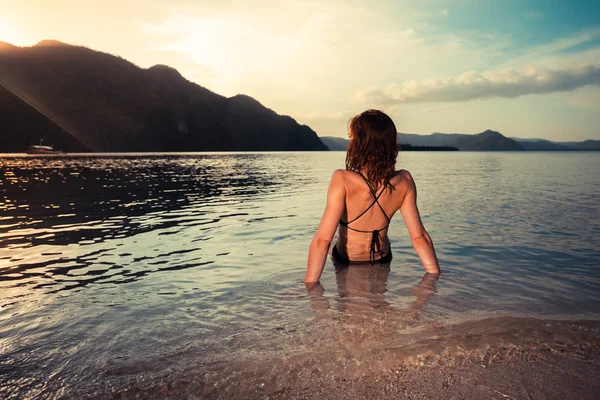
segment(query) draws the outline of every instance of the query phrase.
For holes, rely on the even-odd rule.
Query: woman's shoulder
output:
[[[345,181],[353,179],[360,178],[360,176],[358,173],[344,169],[336,169],[335,171],[334,169],[332,176],[332,180],[336,179]]]
[[[413,181],[413,178],[411,174],[408,170],[404,169],[399,169],[401,170],[396,170],[392,179],[399,181],[397,182],[404,181],[409,181],[407,182]]]
[[[346,180],[347,180],[347,172],[350,172],[343,169],[337,169],[332,172],[331,181],[330,179],[332,185],[344,185]]]
[[[396,188],[403,188],[407,190],[414,186],[414,180],[411,174],[407,169],[401,169],[396,171],[391,181],[392,185]]]
[[[332,182],[334,180],[344,180],[346,173],[349,172],[343,169],[337,169],[333,171],[331,178]]]

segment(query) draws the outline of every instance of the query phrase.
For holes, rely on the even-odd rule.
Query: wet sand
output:
[[[363,339],[358,347],[347,342],[342,347],[316,346],[314,351],[300,352],[279,357],[260,357],[255,354],[246,358],[234,355],[231,359],[200,363],[194,368],[176,373],[164,371],[153,376],[147,374],[119,382],[118,386],[100,385],[79,393],[65,393],[67,397],[132,399],[137,398],[174,399],[392,399],[600,399],[600,321],[553,321],[528,318],[500,317],[459,323],[447,326],[429,325],[398,335],[398,339],[372,347],[378,341],[375,337]],[[291,335],[281,335],[285,342]]]
[[[418,368],[400,368],[394,372],[374,377],[364,377],[348,381],[319,382],[313,387],[294,388],[270,395],[264,395],[256,391],[246,398],[297,399],[383,399],[396,398],[419,399],[600,399],[600,384],[598,380],[600,373],[598,353],[589,358],[583,359],[540,351],[493,351],[494,361],[470,362],[455,367],[425,366]],[[227,398],[221,393],[214,393],[216,398]],[[234,397],[238,395],[245,397],[243,393],[236,393]]]

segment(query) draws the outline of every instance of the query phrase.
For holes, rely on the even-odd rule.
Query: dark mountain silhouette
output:
[[[327,146],[330,151],[346,151],[349,143],[349,139],[347,139],[336,137],[320,137],[321,141]]]
[[[600,141],[596,140],[588,140],[581,142],[555,142],[543,139],[533,139],[507,138],[497,132],[491,131],[482,132],[479,139],[474,138],[477,135],[453,133],[435,133],[428,135],[398,133],[398,138],[399,142],[405,144],[407,143],[418,146],[453,146],[457,147],[461,150],[485,150],[486,146],[492,150],[535,150],[539,151],[560,150],[600,150]],[[521,148],[516,147],[513,142],[502,140],[499,135],[509,140],[514,140]],[[494,142],[494,138],[502,141],[500,142]]]
[[[50,145],[57,149],[68,149],[75,152],[84,152],[89,150],[86,146],[81,143],[71,135],[21,99],[0,85],[0,152],[22,152],[33,144],[40,144],[41,139],[44,145]]]
[[[517,138],[512,138],[516,141],[527,150],[549,151],[560,150],[569,150],[570,148],[566,146],[562,145],[558,143],[543,139],[525,140]]]
[[[9,43],[4,42],[0,41],[0,52],[1,50],[5,50],[14,49],[15,47],[15,46]]]
[[[465,134],[453,134],[433,133],[429,135],[423,135],[408,133],[398,133],[398,141],[403,144],[410,144],[414,146],[454,146],[458,138],[465,137],[469,137],[473,135]]]
[[[506,137],[495,131],[487,130],[479,134],[439,133],[435,133],[428,135],[409,134],[401,133],[398,134],[399,142],[404,144],[407,143],[416,146],[452,146],[464,151],[495,151],[518,150],[523,150],[525,149],[512,139]]]
[[[402,150],[408,151],[413,150],[455,150],[457,149],[465,151],[496,151],[525,150],[522,146],[514,140],[506,137],[498,132],[490,130],[477,134],[448,134],[434,133],[430,135],[425,135],[398,133],[398,141],[402,146]],[[328,146],[330,150],[346,150],[350,140],[334,137],[324,137],[320,139]]]
[[[587,140],[580,142],[556,142],[544,139],[535,138],[535,139],[512,138],[528,150],[547,151],[567,151],[571,150],[594,151],[600,151],[600,140]]]
[[[78,151],[82,149],[93,151],[262,151],[327,150],[314,131],[307,126],[298,124],[292,117],[279,115],[250,97],[243,95],[226,98],[187,80],[173,68],[163,65],[143,69],[119,57],[77,46],[73,46],[54,41],[43,41],[32,47],[18,47],[0,42],[0,83],[6,90],[0,90],[0,104],[11,104],[11,113],[4,108],[0,109],[0,152],[24,151],[24,143],[35,144],[42,138],[65,151]],[[34,117],[32,108],[42,114]],[[65,134],[72,136],[72,141],[67,141]],[[30,121],[22,120],[28,114]],[[53,120],[60,128],[48,121]]]
[[[519,150],[552,151],[584,150],[595,151],[600,151],[600,140],[588,140],[581,142],[555,142],[543,139],[532,139],[508,138],[495,131],[488,130],[478,134],[463,134],[453,133],[449,134],[437,133],[426,135],[398,133],[398,140],[403,146],[402,150],[421,150],[432,146],[441,149],[448,147],[454,147],[464,151],[506,151]],[[345,151],[349,143],[348,139],[337,137],[321,137],[322,142],[326,144],[331,151]]]
[[[514,140],[504,136],[498,132],[490,130],[487,130],[481,133],[467,137],[458,137],[454,145],[461,150],[470,151],[507,151],[524,150],[523,146],[522,146]]]
[[[351,140],[337,137],[321,137],[321,141],[328,147],[330,151],[346,151]],[[458,148],[451,146],[414,146],[410,144],[399,144],[399,150],[406,151],[457,151]]]
[[[559,142],[559,144],[573,150],[596,150],[594,151],[600,150],[600,140],[586,140],[582,142]]]
[[[414,146],[410,144],[398,144],[399,150],[404,151],[456,151],[460,150],[456,147],[452,146]]]

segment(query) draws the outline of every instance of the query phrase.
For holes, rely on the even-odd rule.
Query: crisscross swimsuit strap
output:
[[[390,219],[378,200],[382,194],[385,190],[385,187],[382,188],[378,195],[371,189],[368,181],[364,175],[359,174],[365,181],[374,199],[372,203],[359,215],[351,221],[346,222],[340,219],[340,225],[354,231],[364,233],[368,233],[372,235],[371,243],[370,256],[370,261],[373,265],[375,261],[375,253],[381,251],[380,232],[386,230],[389,226],[391,220]],[[388,222],[386,226],[380,229],[370,230],[363,230],[355,229],[349,226],[349,225],[357,220],[363,216],[366,212],[372,208],[376,203],[381,210]]]

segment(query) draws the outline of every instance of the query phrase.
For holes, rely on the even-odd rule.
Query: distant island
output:
[[[556,142],[540,139],[531,139],[509,138],[496,131],[487,130],[478,134],[440,133],[435,133],[428,135],[398,133],[398,140],[402,151],[446,151],[450,150],[471,151],[600,151],[600,140],[588,140],[581,142]],[[341,137],[321,137],[321,141],[332,151],[346,151],[349,141]]]
[[[410,144],[398,144],[398,149],[402,151],[458,151],[459,149],[455,147],[451,146],[414,146]]]
[[[328,151],[326,147],[312,129],[288,116],[280,115],[249,96],[239,95],[227,98],[187,80],[174,69],[164,65],[143,69],[119,57],[78,46],[74,46],[55,41],[43,41],[33,47],[18,47],[0,41],[0,152],[24,152],[30,145],[38,144],[42,138],[44,143],[67,152],[87,151],[100,152],[199,151]]]
[[[455,147],[451,146],[414,146],[410,144],[402,144],[398,143],[398,149],[402,151],[458,151],[459,149]],[[346,151],[348,147],[350,140],[342,138],[336,137],[320,137],[321,141],[328,147],[330,151]]]

